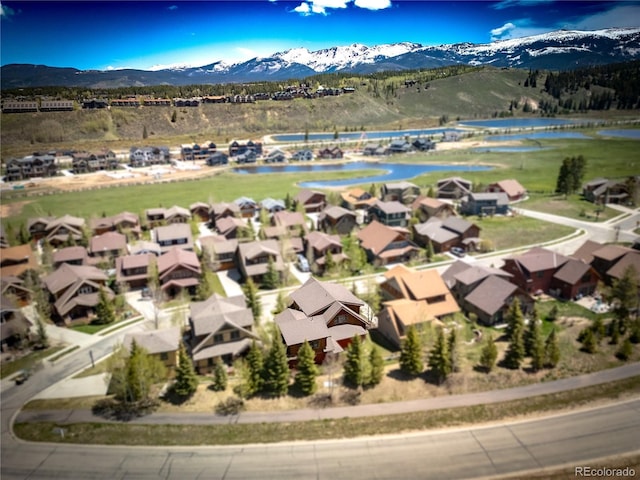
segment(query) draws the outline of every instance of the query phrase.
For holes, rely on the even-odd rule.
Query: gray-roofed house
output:
[[[452,216],[444,219],[433,217],[423,223],[417,224],[413,226],[414,236],[414,241],[419,245],[426,247],[430,241],[435,252],[441,252],[448,251],[453,247],[457,246],[466,250],[475,250],[479,242],[480,228],[476,225],[466,220],[456,216]]]
[[[491,275],[478,284],[470,294],[465,297],[461,303],[461,307],[467,314],[474,313],[477,317],[479,322],[488,326],[495,325],[503,322],[505,315],[515,298],[518,298],[522,312],[526,315],[533,307],[534,301],[532,297],[516,285],[498,276]]]
[[[119,283],[126,283],[132,289],[142,288],[148,285],[150,271],[149,268],[152,262],[155,262],[155,255],[151,253],[144,253],[146,254],[130,255],[121,256],[116,259],[116,281]]]
[[[178,247],[185,250],[193,250],[194,244],[190,225],[185,223],[178,223],[174,224],[156,227],[153,231],[153,239],[160,247],[162,252],[165,253],[174,247]]]
[[[205,301],[191,302],[189,319],[191,352],[195,367],[199,374],[206,374],[212,371],[217,357],[230,366],[234,359],[246,352],[254,341],[259,342],[257,335],[253,331],[254,318],[251,311],[246,304],[246,300],[244,296],[223,297],[215,293]]]
[[[202,251],[207,253],[211,263],[210,267],[213,271],[226,270],[235,268],[235,261],[238,245],[238,240],[234,239],[227,240],[225,237],[221,236],[212,235],[199,238]]]
[[[186,289],[190,294],[194,294],[200,281],[201,273],[201,267],[197,256],[194,252],[181,249],[182,248],[174,247],[157,259],[157,264],[158,276],[162,292],[169,297],[173,298]]]
[[[451,177],[437,181],[437,198],[454,199],[459,199],[471,193],[472,186],[472,182],[460,177]]]
[[[333,262],[338,265],[350,259],[343,253],[343,248],[339,235],[331,235],[318,231],[314,231],[308,233],[305,237],[305,242],[307,247],[307,251],[313,256],[312,269],[319,274],[324,273],[327,261],[327,255],[330,254]]]
[[[304,215],[300,212],[294,212],[283,210],[273,214],[271,221],[273,226],[284,228],[291,236],[301,236],[308,231],[307,222]]]
[[[234,202],[228,203],[222,202],[212,204],[210,210],[210,222],[213,227],[217,227],[217,221],[222,218],[229,217],[233,217],[240,216],[240,207]]]
[[[299,191],[297,195],[294,198],[294,205],[302,205],[303,210],[308,213],[321,212],[327,205],[326,195],[322,192],[308,189],[304,189]]]
[[[156,357],[164,364],[170,377],[174,375],[176,367],[178,366],[179,358],[178,352],[180,347],[181,335],[180,327],[172,327],[167,329],[136,333],[130,333],[126,334],[123,340],[123,346],[129,351],[134,340],[138,346],[144,348],[149,355]]]
[[[413,203],[420,194],[420,188],[416,185],[412,183],[404,181],[399,182],[384,183],[381,188],[381,199],[384,201],[397,201],[405,205],[409,205]]]
[[[219,218],[216,222],[216,226],[215,229],[219,234],[229,240],[237,238],[241,236],[239,234],[242,229],[248,228],[247,222],[243,219],[231,216]]]
[[[284,201],[271,198],[265,198],[260,202],[261,208],[270,214],[273,214],[280,211],[286,210],[286,206]]]
[[[117,257],[126,252],[127,248],[127,239],[125,235],[117,232],[110,231],[91,238],[89,244],[89,254],[101,261],[112,262]]]
[[[242,218],[253,218],[259,210],[260,208],[259,204],[252,199],[247,197],[242,196],[233,201],[238,206],[239,213]]]
[[[89,262],[89,257],[86,248],[81,246],[72,246],[59,249],[52,253],[53,268],[57,269],[61,264],[66,263],[73,265],[87,265]]]
[[[369,209],[367,213],[368,222],[377,221],[389,227],[408,227],[411,210],[408,207],[397,201],[376,201]]]
[[[460,207],[460,212],[465,215],[480,215],[484,216],[501,215],[508,213],[509,209],[509,199],[506,193],[470,193],[466,198],[462,200]]]
[[[509,281],[512,277],[512,275],[498,268],[486,267],[479,265],[471,265],[461,261],[458,261],[453,264],[443,273],[442,277],[445,282],[458,302],[462,302],[466,296],[470,294],[482,281],[491,276],[497,276]]]
[[[256,282],[261,282],[269,267],[269,262],[272,262],[274,268],[281,275],[285,267],[281,254],[281,250],[279,242],[275,240],[263,240],[243,243],[239,244],[237,253],[239,270],[244,279],[251,278]]]

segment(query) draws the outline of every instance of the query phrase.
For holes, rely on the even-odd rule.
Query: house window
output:
[[[81,294],[88,294],[93,293],[93,289],[91,286],[87,285],[84,285],[78,289],[78,293]]]
[[[223,334],[215,334],[213,338],[214,339],[214,343],[219,343],[223,342]]]
[[[240,332],[236,330],[231,332],[230,337],[232,340],[236,340],[240,338]]]
[[[315,340],[310,342],[310,345],[313,350],[317,350],[320,346],[320,342],[319,340]]]
[[[169,356],[167,352],[161,352],[160,355],[160,359],[163,361],[167,361],[169,358]]]
[[[338,315],[337,316],[335,320],[335,325],[339,325],[343,324],[348,323],[348,318],[346,314],[343,313]]]
[[[543,278],[544,276],[544,272],[540,271],[536,273],[536,277],[539,279]]]

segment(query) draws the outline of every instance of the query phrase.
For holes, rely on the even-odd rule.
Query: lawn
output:
[[[38,362],[51,355],[65,348],[65,346],[54,346],[49,348],[40,350],[35,350],[26,355],[11,361],[3,362],[0,366],[0,378],[4,378],[21,370],[34,368]]]
[[[571,195],[567,198],[558,195],[544,194],[532,194],[528,200],[517,205],[519,207],[581,220],[602,222],[618,216],[621,212],[608,207],[598,209],[593,203],[587,201],[580,195]]]

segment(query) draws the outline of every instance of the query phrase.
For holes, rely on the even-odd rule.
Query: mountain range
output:
[[[217,62],[199,67],[178,67],[147,70],[124,69],[120,70],[83,70],[27,64],[10,64],[0,67],[1,89],[47,86],[72,86],[94,88],[106,88],[168,84],[175,85],[233,83],[300,79],[322,73],[341,72],[359,74],[368,74],[381,71],[433,68],[459,64],[513,68],[564,70],[640,59],[640,27],[606,29],[594,31],[563,30],[521,38],[495,41],[487,44],[462,43],[436,46],[427,46],[408,42],[371,46],[356,44],[313,51],[302,48],[295,48],[269,56],[236,63]]]

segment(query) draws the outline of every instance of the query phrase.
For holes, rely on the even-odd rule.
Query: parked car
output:
[[[466,254],[465,250],[463,248],[457,247],[452,247],[450,250],[450,252],[454,255],[458,257],[464,257]]]
[[[298,253],[296,265],[301,272],[309,272],[310,270],[308,261],[304,255]]]

